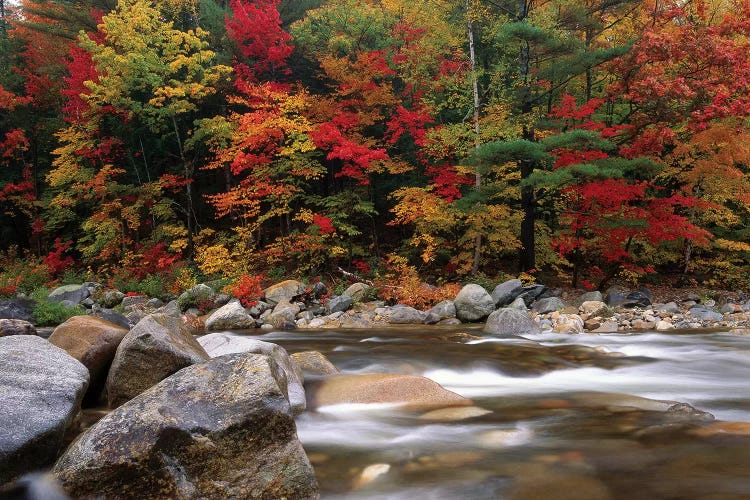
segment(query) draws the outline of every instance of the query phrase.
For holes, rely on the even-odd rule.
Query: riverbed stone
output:
[[[564,309],[565,305],[562,300],[558,297],[551,297],[538,300],[533,303],[531,310],[539,314],[545,314]]]
[[[137,306],[146,304],[149,299],[143,295],[128,295],[123,297],[121,301],[121,305],[124,310],[128,310],[133,308]]]
[[[279,498],[310,499],[318,498],[318,487],[313,470],[297,437],[295,423],[287,398],[286,376],[271,356],[244,353],[221,356],[202,364],[190,366],[164,380],[103,418],[78,438],[58,461],[53,470],[70,496],[80,498]]]
[[[456,308],[456,315],[459,320],[466,322],[471,322],[480,320],[486,317],[495,310],[495,301],[489,293],[482,286],[475,284],[466,284],[459,292],[453,301]]]
[[[595,317],[598,316],[604,317],[605,316],[611,316],[613,312],[609,308],[604,302],[598,301],[584,301],[579,307],[579,311],[583,314]]]
[[[80,304],[82,301],[90,296],[90,292],[87,286],[79,284],[72,284],[59,287],[50,292],[47,298],[49,301],[56,302],[70,301],[74,304]]]
[[[512,279],[500,284],[496,286],[491,294],[492,297],[495,302],[496,307],[501,307],[511,303],[517,297],[523,292],[523,285],[521,281],[517,279]]]
[[[123,339],[116,352],[106,383],[106,393],[109,406],[114,408],[126,402],[182,368],[207,360],[209,356],[187,329],[181,318],[162,314],[151,314],[142,319]]]
[[[529,307],[548,290],[546,286],[540,284],[536,284],[523,287],[522,291],[519,295],[524,301],[526,307]]]
[[[0,299],[0,319],[17,319],[29,322],[32,322],[32,314],[33,305],[29,300],[19,299]]]
[[[441,320],[456,317],[456,308],[454,302],[451,300],[445,300],[440,302],[431,308],[426,312],[429,314],[434,314],[438,316]]]
[[[694,306],[689,311],[690,315],[697,319],[701,320],[716,321],[721,321],[723,318],[723,314],[716,312],[712,309],[708,307],[702,306]]]
[[[295,353],[290,356],[292,361],[305,375],[322,376],[333,375],[341,372],[333,365],[327,357],[318,351],[302,351],[304,352]]]
[[[317,408],[330,405],[352,403],[366,404],[379,403],[394,403],[410,409],[424,409],[473,405],[470,400],[448,390],[431,380],[421,376],[401,374],[375,373],[377,374],[348,374],[336,375],[311,383],[308,393],[310,407]]]
[[[288,280],[272,285],[264,290],[265,301],[274,306],[282,302],[292,302],[296,296],[297,297],[304,293],[305,287],[302,283],[296,280]]]
[[[93,316],[74,316],[55,328],[52,334],[49,338],[49,342],[65,351],[84,365],[89,370],[90,378],[90,392],[95,398],[102,389],[107,377],[108,371],[120,343],[127,334],[129,330]]]
[[[271,314],[264,318],[265,323],[273,325],[274,328],[284,330],[296,329],[296,317],[299,312],[300,314],[300,307],[295,303],[281,302],[276,305]]]
[[[94,296],[96,300],[102,307],[107,308],[112,308],[120,304],[125,296],[124,292],[114,289],[103,289],[96,292]]]
[[[541,333],[540,327],[526,312],[511,308],[503,308],[494,312],[489,316],[483,329],[484,332],[493,335],[505,336],[518,335],[537,334]]]
[[[584,333],[584,324],[583,320],[579,315],[573,314],[561,314],[553,320],[553,331],[557,333],[576,334]]]
[[[16,335],[36,335],[36,329],[33,324],[27,321],[16,319],[0,319],[0,337]]]
[[[528,312],[528,308],[524,299],[524,298],[519,296],[510,304],[506,308],[518,310],[524,312]]]
[[[207,331],[228,330],[238,330],[254,328],[257,325],[255,319],[247,313],[245,309],[238,300],[233,300],[215,311],[207,318],[205,327]]]
[[[364,299],[365,295],[372,287],[364,283],[359,282],[353,284],[346,289],[342,294],[342,295],[351,297],[354,302],[360,302]]]
[[[406,306],[401,307],[394,307],[386,317],[386,321],[391,324],[423,324],[426,314],[414,308]],[[440,320],[438,318],[435,323]]]
[[[339,295],[341,296],[336,296],[330,299],[328,303],[327,307],[329,314],[333,314],[346,311],[351,308],[354,302],[351,296],[345,295]]]
[[[213,358],[229,354],[248,353],[263,354],[271,357],[284,372],[287,382],[287,388],[289,400],[293,413],[298,414],[304,411],[306,407],[306,398],[303,386],[304,380],[302,370],[292,362],[287,352],[279,345],[254,339],[223,333],[212,333],[199,338],[198,341],[212,359]]]
[[[574,303],[579,306],[586,302],[593,301],[600,302],[604,302],[604,298],[601,292],[597,290],[594,291],[586,292],[580,295]]]
[[[78,412],[89,381],[89,372],[84,366],[63,350],[53,345],[46,340],[32,335],[0,336],[0,421],[0,484],[4,484],[23,473],[44,468],[54,462],[63,444],[64,434]]]

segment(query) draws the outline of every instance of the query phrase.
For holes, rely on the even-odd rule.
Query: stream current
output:
[[[521,338],[483,338],[478,330],[467,328],[414,327],[377,330],[343,330],[276,332],[254,337],[283,346],[290,353],[309,350],[321,351],[344,373],[402,373],[422,375],[469,399],[488,413],[461,420],[433,419],[389,405],[337,405],[312,409],[297,417],[298,434],[315,468],[324,499],[636,499],[750,499],[750,338],[720,332],[589,335],[545,334]]]

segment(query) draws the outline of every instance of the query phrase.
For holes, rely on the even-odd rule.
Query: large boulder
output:
[[[51,344],[58,346],[83,364],[89,370],[90,378],[90,393],[100,392],[106,380],[108,371],[120,343],[127,334],[128,330],[112,323],[92,316],[74,316],[56,328],[48,339]]]
[[[331,298],[327,305],[327,309],[330,314],[347,311],[350,307],[351,308],[354,302],[351,296],[346,295],[334,296],[336,297]]]
[[[456,308],[456,315],[459,320],[466,322],[471,322],[480,320],[486,317],[495,310],[495,301],[489,293],[482,286],[475,284],[466,284],[459,292],[453,301]]]
[[[321,376],[325,376],[340,373],[340,370],[333,365],[327,357],[318,351],[305,351],[290,355],[290,358],[295,366],[302,371],[304,375]]]
[[[426,314],[412,307],[404,306],[391,308],[385,320],[391,324],[423,324]],[[439,317],[436,322],[440,320]]]
[[[32,321],[32,305],[28,300],[14,299],[0,299],[0,318],[5,319],[17,319],[25,321]]]
[[[292,302],[294,298],[302,295],[305,291],[305,287],[301,282],[294,280],[287,280],[271,286],[264,290],[265,300],[273,306],[282,302]]]
[[[211,314],[206,321],[205,327],[207,331],[228,330],[235,330],[250,329],[256,327],[256,321],[245,309],[239,301],[234,299]]]
[[[72,285],[67,285],[59,287],[49,293],[47,298],[49,301],[58,302],[69,301],[75,304],[80,304],[82,301],[90,296],[90,291],[87,286],[83,285],[74,284]]]
[[[536,322],[532,319],[527,312],[512,308],[503,308],[494,312],[489,316],[483,329],[485,333],[502,336],[516,335],[537,334],[541,332],[540,328]]]
[[[534,302],[531,308],[532,311],[541,314],[545,314],[564,309],[565,305],[562,300],[558,297],[550,297],[548,298],[540,299]]]
[[[286,377],[289,400],[292,410],[296,414],[303,412],[306,407],[306,398],[303,386],[304,380],[301,369],[292,362],[287,352],[279,345],[245,337],[241,337],[224,333],[212,333],[199,338],[198,341],[212,359],[213,358],[229,354],[247,353],[262,354],[272,357],[277,364],[283,371]]]
[[[23,473],[44,468],[54,462],[63,444],[64,434],[78,412],[89,381],[89,374],[86,367],[59,348],[38,336],[21,335],[0,338],[0,435],[0,485]]]
[[[318,489],[313,470],[298,439],[286,392],[286,377],[272,357],[256,354],[231,354],[183,369],[107,415],[78,438],[56,463],[53,471],[71,497],[132,499],[151,498],[317,498]]]
[[[530,307],[536,300],[541,298],[546,293],[548,289],[545,285],[536,284],[523,287],[522,291],[518,297],[521,297],[524,301],[526,307]]]
[[[310,406],[316,408],[329,405],[353,403],[365,404],[380,403],[391,403],[398,404],[410,409],[429,409],[456,406],[469,406],[473,404],[470,400],[445,389],[437,383],[424,377],[414,375],[398,374],[375,373],[375,374],[336,375],[317,381],[313,381],[308,392]]]
[[[210,358],[206,352],[187,330],[181,318],[163,314],[152,314],[142,319],[123,339],[118,348],[109,372],[105,389],[109,406],[114,408],[124,403],[181,369],[196,363],[200,363]]]
[[[456,318],[456,308],[454,302],[451,300],[445,300],[440,302],[427,311],[427,314],[430,315],[434,314],[442,320]]]
[[[15,335],[36,335],[36,330],[33,324],[27,321],[16,319],[0,319],[0,337]]]
[[[497,285],[494,289],[491,295],[497,307],[501,307],[511,303],[517,297],[523,292],[523,285],[521,281],[517,279],[513,279]]]
[[[351,297],[354,302],[359,302],[363,300],[365,296],[372,287],[367,284],[358,282],[353,284],[346,289],[342,294],[342,295]]]
[[[125,315],[113,309],[100,308],[96,306],[89,311],[87,313],[93,316],[126,329],[130,329],[133,325]]]
[[[296,329],[296,316],[301,312],[300,307],[296,304],[285,302],[281,302],[276,305],[271,313],[264,318],[265,323],[270,324],[274,328],[282,330]]]

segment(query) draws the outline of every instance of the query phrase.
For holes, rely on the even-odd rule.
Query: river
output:
[[[473,328],[446,329],[421,327],[377,330],[347,330],[276,332],[254,338],[280,344],[290,352],[320,350],[344,373],[388,372],[424,375],[457,393],[470,398],[488,413],[467,420],[437,421],[387,405],[339,405],[314,409],[297,417],[298,434],[315,468],[324,500],[344,498],[417,500],[426,499],[731,499],[750,498],[750,338],[718,332],[587,335],[544,334],[525,338],[489,339]],[[691,405],[664,404],[652,400],[667,400]]]

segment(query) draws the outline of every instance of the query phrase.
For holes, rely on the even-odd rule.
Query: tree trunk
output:
[[[470,5],[469,0],[466,0],[467,22],[467,34],[468,38],[472,80],[473,102],[473,119],[475,135],[475,149],[480,148],[480,134],[479,111],[480,101],[476,68],[476,61],[474,41],[473,24],[470,15]],[[482,234],[477,234],[475,241],[474,256],[471,270],[473,274],[477,274],[479,267],[481,254],[482,240]],[[480,191],[482,182],[481,175],[478,169],[475,173],[475,190]]]

